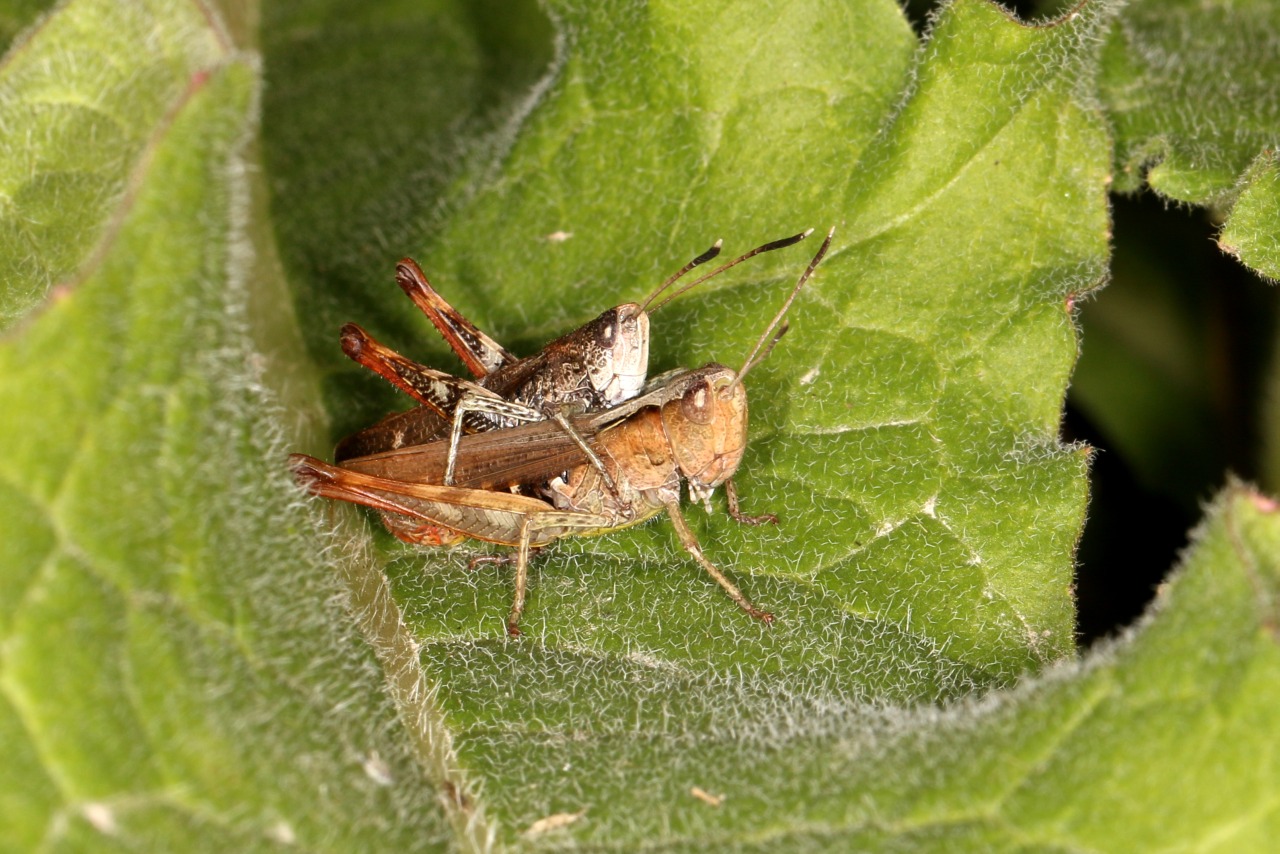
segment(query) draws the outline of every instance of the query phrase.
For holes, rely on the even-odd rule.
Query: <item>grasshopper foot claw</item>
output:
[[[480,555],[471,559],[467,565],[467,570],[474,570],[483,565],[497,565],[499,566],[512,564],[516,562],[516,557],[513,555]]]

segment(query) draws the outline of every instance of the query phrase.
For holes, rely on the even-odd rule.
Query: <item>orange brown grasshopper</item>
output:
[[[506,628],[515,636],[524,605],[530,552],[563,537],[602,533],[633,525],[666,511],[682,544],[743,611],[767,623],[773,615],[756,607],[705,555],[680,511],[681,481],[687,482],[691,499],[706,502],[716,487],[724,483],[732,517],[753,524],[774,518],[742,516],[732,482],[747,444],[747,402],[742,377],[766,357],[786,329],[785,325],[770,339],[793,300],[827,252],[833,233],[829,234],[738,372],[713,363],[697,370],[671,372],[646,393],[612,408],[570,418],[571,427],[597,455],[603,466],[591,464],[567,432],[543,421],[461,438],[452,450],[442,440],[345,460],[340,468],[301,454],[290,457],[297,481],[314,495],[369,506],[406,528],[421,523],[462,536],[517,547],[515,595]],[[456,458],[458,485],[444,485],[443,473]],[[515,492],[533,487],[537,496]]]

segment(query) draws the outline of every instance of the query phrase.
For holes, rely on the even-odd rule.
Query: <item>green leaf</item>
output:
[[[1226,851],[1266,851],[1280,828],[1280,781],[1270,745],[1280,674],[1277,627],[1280,623],[1280,507],[1251,490],[1232,486],[1216,503],[1181,571],[1162,591],[1154,615],[1130,635],[1080,663],[1064,664],[1022,687],[940,710],[887,708],[723,679],[691,683],[637,661],[620,674],[590,670],[591,677],[560,692],[533,681],[509,683],[530,724],[520,730],[475,729],[505,761],[482,769],[500,779],[537,779],[535,792],[504,785],[487,790],[496,812],[530,820],[543,811],[589,811],[566,831],[575,843],[594,848],[642,838],[671,849],[922,851],[1168,850],[1183,846]],[[608,715],[615,703],[599,696],[620,682],[662,683],[642,692],[640,716],[659,705],[662,725],[653,729]],[[458,672],[487,658],[508,659],[491,648],[452,660]],[[693,786],[725,799],[716,808],[689,794]],[[570,715],[571,727],[547,727],[560,715]]]
[[[1241,353],[1275,346],[1250,342],[1251,327],[1273,311],[1271,302],[1255,293],[1224,288],[1223,275],[1182,242],[1194,231],[1181,222],[1171,222],[1149,237],[1148,249],[1127,250],[1123,233],[1117,250],[1114,287],[1084,315],[1084,326],[1094,331],[1072,388],[1073,396],[1148,486],[1159,485],[1191,508],[1228,461],[1259,473],[1268,487],[1280,483],[1275,389],[1280,389],[1280,360],[1263,384],[1260,406],[1251,386],[1252,366],[1233,363]],[[1266,0],[1227,3],[1134,0],[1118,16],[1101,54],[1100,93],[1116,136],[1117,190],[1134,191],[1145,181],[1166,198],[1212,208],[1207,214],[1224,223],[1218,245],[1256,273],[1274,280],[1278,275],[1275,146],[1280,134],[1280,97],[1273,83],[1280,71],[1280,6]],[[1224,412],[1223,372],[1230,373],[1248,412]],[[1236,307],[1228,330],[1219,329],[1223,304]],[[1255,408],[1262,411],[1261,427],[1240,428],[1235,421],[1252,419]],[[1261,438],[1261,453],[1254,453],[1255,436]]]
[[[31,141],[0,160],[0,192],[6,200],[0,215],[0,324],[6,326],[44,298],[53,283],[69,278],[107,232],[118,225],[110,214],[123,208],[132,173],[150,156],[151,131],[174,117],[167,112],[191,84],[197,71],[215,62],[224,49],[217,32],[190,11],[172,17],[171,34],[125,64],[113,60],[134,51],[146,40],[155,15],[154,4],[138,3],[122,9],[107,5],[75,15],[50,16],[27,43],[16,46],[0,72],[0,101],[11,124],[5,134],[13,141],[28,135]]]
[[[1243,189],[1223,229],[1220,242],[1223,249],[1238,257],[1242,262],[1272,280],[1280,279],[1280,159],[1275,151],[1267,151],[1258,157],[1243,177]]]
[[[11,46],[14,38],[35,22],[40,15],[53,5],[53,0],[8,0],[7,4],[0,8],[0,44],[7,49]]]
[[[1280,56],[1274,48],[1280,38],[1280,7],[1269,0],[1234,2],[1201,2],[1197,0],[1134,0],[1120,14],[1103,50],[1100,91],[1116,134],[1117,190],[1132,191],[1144,180],[1162,194],[1180,201],[1218,206],[1232,202],[1240,189],[1236,183],[1260,151],[1274,145],[1280,128],[1280,93],[1273,84],[1280,72]]]
[[[3,84],[26,95],[5,102],[6,138],[24,146],[5,165],[34,169],[10,208],[10,222],[31,222],[69,202],[87,203],[19,253],[55,246],[32,267],[57,283],[52,295],[0,339],[0,509],[7,523],[0,541],[0,737],[4,746],[0,791],[4,849],[246,850],[298,844],[312,850],[354,850],[374,835],[399,848],[453,837],[432,798],[443,773],[429,785],[385,695],[371,654],[349,629],[324,557],[325,541],[303,522],[284,471],[280,415],[263,392],[244,324],[243,256],[231,226],[247,195],[237,151],[251,126],[257,66],[222,42],[203,9],[190,3],[134,4],[81,0],[64,4],[3,67]],[[116,101],[87,101],[88,93],[113,91]],[[44,73],[45,84],[20,87]]]
[[[590,810],[565,832],[581,845],[604,846],[628,839],[663,840],[670,849],[737,847],[750,850],[1168,850],[1182,845],[1214,850],[1266,850],[1280,826],[1276,794],[1280,781],[1270,747],[1280,675],[1276,633],[1280,580],[1280,513],[1274,501],[1235,486],[1219,499],[1178,576],[1162,592],[1155,615],[1131,635],[1083,662],[1060,666],[1030,684],[944,709],[875,708],[820,694],[746,686],[728,679],[689,683],[662,672],[665,685],[642,698],[667,713],[657,733],[624,724],[598,694],[628,680],[653,681],[642,663],[554,693],[533,682],[511,682],[519,697],[536,694],[537,725],[520,730],[476,730],[504,762],[485,771],[539,782],[529,795],[501,785],[488,792],[504,811],[534,818],[536,809]],[[725,799],[716,809],[689,794],[691,785]],[[572,714],[572,728],[548,730],[558,711]]]
[[[1081,665],[1072,664],[1071,555],[1084,512],[1086,451],[1057,443],[1061,400],[1077,350],[1073,305],[1106,271],[1108,136],[1088,97],[1096,44],[1113,6],[1095,1],[1052,26],[1024,28],[984,1],[960,0],[918,41],[892,1],[570,5],[283,2],[263,9],[262,173],[251,159],[259,63],[234,49],[206,6],[71,0],[0,66],[4,125],[23,146],[6,193],[4,264],[34,272],[4,279],[14,321],[0,339],[0,508],[8,523],[0,544],[0,808],[5,848],[390,850],[511,846],[894,849],[1171,847],[1189,840],[1241,849],[1274,833],[1275,776],[1264,740],[1275,680],[1276,507],[1240,486],[1231,488],[1158,616],[1139,634]],[[780,618],[770,629],[743,616],[680,550],[666,522],[555,546],[535,566],[523,640],[503,636],[511,574],[463,569],[474,548],[423,553],[393,542],[361,516],[300,499],[285,470],[284,451],[305,449],[317,391],[338,435],[376,419],[396,398],[341,357],[335,330],[350,319],[428,363],[453,364],[389,278],[396,257],[417,254],[447,297],[520,353],[655,284],[721,235],[732,248],[835,223],[837,246],[793,311],[791,335],[751,378],[752,444],[740,476],[746,510],[782,514],[780,527],[741,530],[716,513],[689,512],[708,554]],[[810,256],[813,242],[756,260],[656,315],[653,369],[740,360]],[[54,67],[50,88],[116,97],[112,131],[54,115],[22,80]],[[293,306],[270,252],[276,239]]]

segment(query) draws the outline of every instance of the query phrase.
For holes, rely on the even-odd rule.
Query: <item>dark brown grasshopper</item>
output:
[[[755,618],[771,623],[773,615],[756,607],[704,554],[679,508],[681,481],[688,481],[690,498],[705,502],[717,486],[725,483],[731,515],[740,522],[755,523],[773,518],[741,515],[732,481],[746,447],[747,403],[742,379],[753,366],[765,358],[787,327],[770,339],[796,295],[825,255],[832,237],[831,232],[738,372],[714,363],[695,371],[674,371],[644,395],[609,409],[572,418],[572,426],[604,462],[602,470],[591,464],[566,432],[546,423],[533,423],[463,438],[457,448],[459,482],[467,485],[446,486],[440,481],[452,455],[442,441],[346,460],[340,468],[300,454],[290,457],[299,483],[315,495],[369,506],[389,517],[451,531],[457,535],[517,547],[515,597],[507,625],[509,634],[516,635],[524,603],[530,552],[559,538],[606,532],[636,524],[666,511],[684,547],[742,609]],[[508,491],[532,485],[540,492],[539,497]],[[615,486],[606,489],[606,476]]]

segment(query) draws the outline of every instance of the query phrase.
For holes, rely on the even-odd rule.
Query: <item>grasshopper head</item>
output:
[[[546,346],[539,357],[558,367],[551,373],[561,375],[560,385],[551,390],[558,398],[566,395],[577,398],[589,387],[596,406],[610,407],[636,396],[646,381],[649,345],[649,318],[635,303],[628,303],[607,310],[593,320]]]
[[[627,303],[604,312],[591,326],[594,341],[593,358],[586,361],[589,381],[609,405],[615,405],[636,396],[645,384],[649,351],[649,317],[637,304]]]
[[[734,383],[735,371],[713,363],[695,373],[682,396],[663,404],[662,418],[680,473],[688,480],[691,498],[701,501],[716,487],[733,476],[740,464],[747,441],[747,398],[742,383]]]

